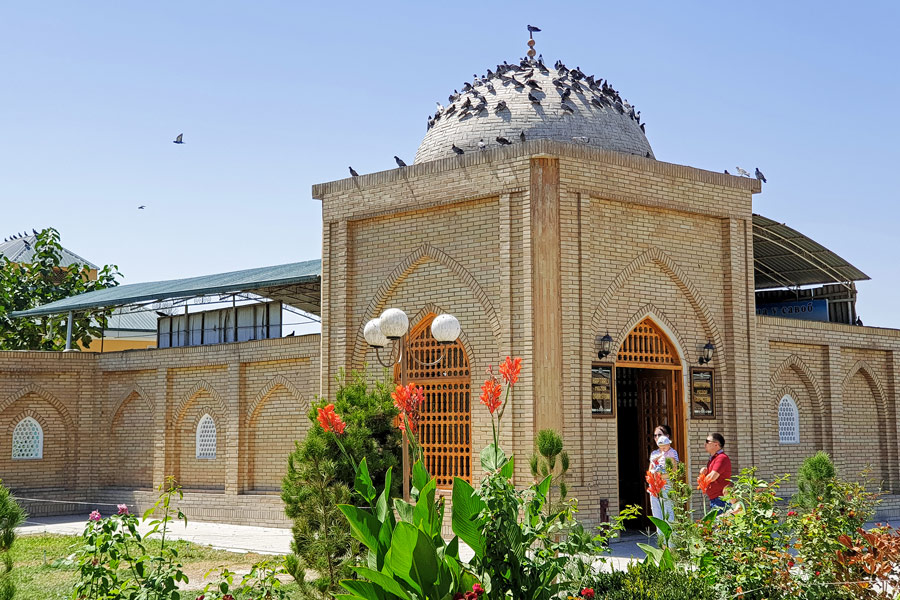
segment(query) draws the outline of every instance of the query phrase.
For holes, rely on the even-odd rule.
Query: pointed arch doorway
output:
[[[685,412],[683,399],[682,364],[675,346],[659,325],[648,316],[635,326],[620,346],[615,362],[617,431],[618,439],[619,508],[634,504],[642,506],[644,515],[651,514],[645,479],[650,454],[656,446],[653,432],[658,425],[667,425],[672,429],[673,445],[682,461],[686,459],[686,437]],[[642,528],[650,524],[645,518],[631,522]]]
[[[432,335],[430,325],[437,315],[431,312],[417,323],[408,334],[406,355],[401,358],[402,363],[396,366],[394,372],[395,383],[401,381],[401,369],[406,369],[406,380],[424,388],[424,401],[421,407],[417,439],[423,450],[426,469],[437,479],[437,488],[450,489],[456,476],[471,483],[472,458],[471,421],[471,378],[467,354],[461,340],[448,344],[439,343]],[[432,364],[442,357],[438,364]]]

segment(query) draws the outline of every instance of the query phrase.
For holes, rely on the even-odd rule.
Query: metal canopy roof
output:
[[[0,256],[6,256],[11,262],[26,264],[31,263],[35,254],[34,247],[37,241],[37,236],[33,234],[13,239],[0,243]],[[66,248],[62,248],[60,266],[69,266],[73,264],[81,266],[86,266],[91,269],[99,269],[99,267],[76,254]]]
[[[289,304],[305,312],[321,316],[320,288],[321,276],[321,259],[183,279],[123,285],[73,296],[32,309],[12,313],[12,317],[32,317],[104,307],[115,307],[173,299],[187,299],[206,295],[240,293],[252,293]]]
[[[753,233],[755,284],[756,290],[834,283],[845,283],[870,279],[867,275],[831,251],[794,229],[760,215],[753,214]]]

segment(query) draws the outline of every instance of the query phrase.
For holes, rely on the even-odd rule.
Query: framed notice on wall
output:
[[[715,418],[714,375],[713,369],[692,367],[691,370],[691,418],[698,419],[711,419]]]
[[[591,370],[591,408],[592,416],[597,417],[613,417],[615,412],[614,375],[614,369],[613,365],[603,364],[593,364]]]

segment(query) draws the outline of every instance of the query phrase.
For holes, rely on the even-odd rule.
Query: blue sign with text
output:
[[[829,322],[828,303],[826,299],[814,299],[810,300],[783,302],[764,304],[757,304],[756,309],[756,315],[771,316],[804,320]]]

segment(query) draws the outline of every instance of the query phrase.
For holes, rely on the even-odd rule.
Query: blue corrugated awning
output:
[[[308,313],[320,315],[321,259],[183,279],[123,285],[85,293],[60,300],[27,310],[12,313],[12,317],[32,317],[101,308],[116,307],[177,298],[189,298],[207,295],[246,292],[282,301]]]

